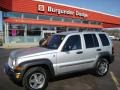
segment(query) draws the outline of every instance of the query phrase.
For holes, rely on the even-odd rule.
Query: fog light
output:
[[[23,76],[19,73],[16,73],[16,78],[18,79],[22,77]]]

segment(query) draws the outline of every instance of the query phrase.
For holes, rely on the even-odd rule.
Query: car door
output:
[[[86,64],[87,68],[92,68],[94,65],[96,61],[97,57],[99,53],[100,51],[101,53],[101,49],[99,45],[98,39],[96,35],[97,34],[91,33],[87,33],[89,34],[83,34],[84,39],[85,43],[84,47],[85,45],[84,49],[85,47],[84,53],[84,57],[85,55],[84,60],[85,62],[89,62],[87,63]]]
[[[81,39],[80,35],[75,35],[68,37],[68,38],[64,45],[62,49],[57,55],[57,68],[58,74],[63,73],[70,72],[71,71],[75,71],[80,69],[80,62],[83,58],[83,51],[81,43]]]

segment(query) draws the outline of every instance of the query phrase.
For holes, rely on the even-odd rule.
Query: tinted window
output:
[[[97,38],[95,34],[85,34],[84,36],[85,40],[86,48],[98,47],[99,46]]]
[[[89,48],[94,47],[94,42],[93,41],[92,34],[86,34],[84,35],[86,46],[86,48]]]
[[[110,44],[108,40],[108,39],[105,34],[99,34],[100,38],[102,42],[102,45],[105,46],[109,46]]]
[[[63,40],[64,40],[65,36],[66,35],[54,35],[50,40],[48,43],[48,48],[51,49],[57,49],[60,45]]]
[[[81,49],[81,40],[79,35],[75,35],[70,37],[69,37],[65,44],[63,48],[64,51],[73,50]]]
[[[99,44],[97,38],[95,34],[93,34],[94,46],[95,47],[99,47]]]

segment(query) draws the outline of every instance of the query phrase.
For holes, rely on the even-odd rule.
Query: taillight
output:
[[[112,54],[114,54],[114,47],[112,47]]]

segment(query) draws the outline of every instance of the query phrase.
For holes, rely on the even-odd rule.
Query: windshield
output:
[[[51,39],[48,43],[48,48],[51,49],[58,49],[58,48],[63,40],[64,40],[65,36],[66,35],[54,35],[54,37],[53,35]]]

